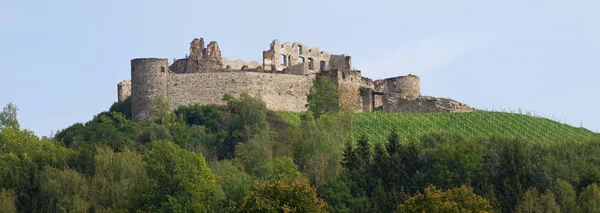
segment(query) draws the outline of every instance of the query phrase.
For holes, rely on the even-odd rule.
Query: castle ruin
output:
[[[420,95],[420,77],[413,75],[401,76],[374,81],[361,75],[360,71],[351,69],[351,56],[330,54],[315,47],[311,48],[301,43],[287,43],[281,44],[279,40],[272,41],[269,50],[263,51],[263,63],[252,61],[230,60],[222,56],[217,42],[212,41],[205,48],[204,39],[193,39],[190,45],[190,54],[185,58],[175,60],[170,66],[167,59],[155,58],[140,58],[131,60],[131,80],[126,80],[118,84],[118,101],[131,97],[133,119],[137,121],[146,121],[151,120],[152,99],[161,97],[170,103],[173,110],[182,105],[199,104],[225,104],[222,98],[225,93],[237,96],[244,92],[261,95],[268,109],[276,111],[284,111],[301,112],[306,111],[307,95],[311,90],[314,78],[319,75],[328,77],[341,91],[340,105],[349,107],[358,112],[371,112],[377,110],[388,112],[464,112],[473,111],[473,108],[452,100],[425,96]]]

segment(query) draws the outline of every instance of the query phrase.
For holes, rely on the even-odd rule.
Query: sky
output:
[[[75,123],[89,121],[97,114],[108,109],[117,99],[117,83],[130,77],[130,60],[134,58],[155,57],[172,59],[186,57],[191,39],[202,37],[207,41],[218,41],[223,56],[232,59],[262,61],[262,51],[268,49],[271,41],[276,38],[283,42],[301,42],[311,47],[318,47],[330,53],[352,55],[352,67],[362,71],[362,75],[374,79],[414,74],[421,77],[421,95],[451,98],[480,109],[497,110],[521,110],[600,132],[600,53],[600,1],[588,0],[565,1],[561,0],[464,0],[385,1],[373,0],[233,1],[229,0],[207,1],[123,1],[119,0],[75,1],[4,1],[0,2],[0,105],[12,103],[18,107],[18,119],[22,128],[27,128],[39,135],[50,135]]]

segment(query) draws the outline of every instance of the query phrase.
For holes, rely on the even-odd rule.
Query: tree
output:
[[[557,213],[561,212],[559,207],[555,200],[555,196],[553,192],[547,189],[543,194],[539,194],[537,188],[530,188],[524,193],[523,198],[518,204],[515,212],[520,213]]]
[[[221,145],[218,150],[222,158],[232,158],[235,152],[236,145],[241,142],[243,143],[247,142],[257,134],[261,134],[266,131],[270,131],[268,128],[268,123],[266,119],[267,110],[266,105],[259,94],[258,94],[253,97],[246,93],[241,93],[239,100],[228,94],[224,95],[223,100],[227,101],[227,106],[232,116],[232,120],[228,130],[229,135]]]
[[[210,212],[218,200],[218,190],[215,177],[207,166],[203,157],[194,153],[185,150],[170,142],[162,141],[155,141],[151,143],[152,149],[146,153],[143,157],[148,175],[150,179],[149,186],[142,196],[143,200],[143,204],[142,209],[147,211],[154,212]]]
[[[231,160],[222,160],[216,162],[212,168],[218,182],[221,186],[225,195],[225,203],[223,203],[223,206],[232,208],[241,203],[242,199],[248,194],[249,194],[251,189],[253,180],[252,177],[243,171],[243,166]]]
[[[3,110],[0,114],[0,129],[7,127],[18,129],[20,128],[20,126],[17,119],[17,112],[18,108],[13,104],[12,103],[8,103],[3,109]]]
[[[283,181],[272,179],[274,180],[262,181],[253,185],[252,192],[244,198],[243,202],[239,207],[235,209],[235,212],[245,213],[246,212],[323,212],[327,212],[327,204],[321,199],[317,197],[316,190],[311,186],[307,180],[303,179],[296,181],[290,186]]]
[[[16,211],[15,201],[16,197],[15,193],[10,190],[8,190],[4,188],[0,188],[0,213],[15,213]]]
[[[50,167],[45,167],[41,174],[42,180],[41,194],[45,202],[43,206],[44,211],[53,212],[87,212],[90,206],[88,199],[88,185],[85,177],[75,171],[69,169],[61,170]]]
[[[342,152],[344,147],[344,143],[350,138],[350,134],[346,133],[350,131],[350,123],[353,113],[347,112],[326,115],[316,119],[310,116],[311,112],[308,112],[300,127],[300,136],[292,143],[293,149],[294,161],[299,167],[300,171],[314,184],[318,186],[323,183],[338,176],[341,172],[342,168],[340,162],[343,157]]]
[[[94,157],[95,171],[90,183],[90,198],[95,211],[104,212],[114,212],[118,210],[126,211],[128,207],[132,210],[138,207],[135,202],[139,200],[139,196],[148,183],[147,175],[141,158],[138,154],[131,152],[114,152],[108,148],[99,148]]]
[[[257,179],[262,179],[266,178],[271,170],[272,162],[272,147],[274,143],[271,139],[269,134],[265,130],[265,132],[252,139],[246,143],[239,143],[236,147],[235,153],[236,159],[235,157],[234,161],[239,162],[243,167],[245,172]]]
[[[151,114],[154,122],[164,125],[169,123],[172,119],[170,112],[170,103],[162,97],[158,97],[153,99],[152,102]]]
[[[552,190],[556,196],[556,200],[559,206],[560,206],[561,212],[579,213],[581,210],[576,201],[577,197],[576,192],[571,184],[566,181],[558,179],[555,184]]]
[[[476,142],[471,140],[467,140],[463,137],[459,135],[453,135],[442,133],[433,133],[422,136],[422,143],[425,147],[421,156],[422,160],[425,164],[425,173],[429,178],[428,183],[441,187],[446,188],[462,185],[471,185],[476,176],[480,173],[484,163],[482,147]]]
[[[307,100],[308,102],[307,106],[308,110],[312,112],[315,117],[319,117],[324,114],[331,111],[338,111],[340,107],[339,102],[341,95],[340,90],[327,77],[323,76],[318,76],[313,82],[313,87],[307,96]]]
[[[583,190],[579,196],[578,201],[579,204],[584,213],[596,213],[600,212],[600,188],[596,183],[592,183],[592,184],[588,186]]]
[[[426,212],[430,213],[453,212],[485,212],[492,211],[488,201],[473,193],[472,188],[467,186],[461,186],[446,190],[442,190],[438,189],[434,186],[430,185],[424,190],[424,194],[418,193],[411,197],[398,207],[399,212]]]
[[[299,179],[302,175],[298,170],[298,167],[293,161],[290,157],[282,157],[284,158],[279,158],[274,160],[272,168],[269,177],[272,179],[278,179],[283,181],[287,183],[287,184],[291,184],[295,181]]]
[[[131,98],[130,96],[125,99],[125,100],[118,102],[114,102],[109,109],[109,112],[117,112],[121,113],[124,117],[130,120],[132,119],[132,113]]]
[[[479,144],[486,144],[487,146],[484,150],[484,159],[489,162],[484,167],[484,171],[488,173],[488,177],[496,188],[495,194],[502,212],[509,212],[513,210],[522,197],[525,190],[530,187],[531,180],[530,173],[531,163],[528,158],[528,151],[531,143],[523,139],[492,136],[493,137],[480,139],[484,141],[478,141]]]

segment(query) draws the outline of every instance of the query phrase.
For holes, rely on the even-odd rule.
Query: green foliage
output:
[[[342,154],[344,143],[349,140],[350,135],[346,134],[350,129],[350,120],[352,120],[353,113],[349,112],[343,112],[322,116],[318,119],[313,118],[309,112],[301,124],[299,131],[299,138],[294,138],[293,147],[293,154],[295,163],[299,166],[299,168],[310,181],[316,185],[324,183],[333,178],[336,178],[341,172],[341,167],[340,163],[343,157]]]
[[[582,212],[576,201],[577,195],[575,190],[572,185],[565,181],[558,179],[556,183],[552,190],[556,196],[556,201],[560,207],[560,211],[563,212],[577,213]]]
[[[595,183],[593,183],[585,188],[580,194],[578,200],[577,200],[580,206],[582,211],[586,213],[596,213],[600,212],[600,187]]]
[[[239,162],[243,167],[245,172],[258,179],[262,179],[267,178],[271,170],[272,159],[273,155],[272,150],[273,142],[268,134],[269,133],[263,133],[246,143],[239,143],[236,148],[235,157],[236,155],[235,161]]]
[[[427,183],[444,188],[448,188],[464,184],[471,185],[482,171],[484,163],[482,147],[472,140],[467,140],[459,135],[450,135],[442,133],[425,134],[421,140],[421,145],[424,146],[421,157],[421,161],[425,164],[423,173],[428,177]]]
[[[90,182],[90,190],[89,194],[92,205],[95,211],[102,212],[126,211],[128,209],[135,210],[138,206],[138,202],[141,198],[137,196],[147,187],[148,183],[147,175],[140,155],[132,152],[114,152],[107,148],[98,149],[94,157],[95,170],[94,175]]]
[[[154,122],[160,124],[168,124],[172,119],[172,117],[170,113],[170,103],[162,97],[157,97],[159,98],[154,98],[152,101],[151,115],[152,117]]]
[[[308,182],[307,180],[301,179],[294,182],[291,186],[280,180],[273,180],[257,182],[252,188],[252,193],[248,195],[244,198],[243,202],[239,207],[235,209],[235,212],[303,212],[326,212],[327,204],[317,196],[316,191]]]
[[[270,171],[270,175],[269,175],[271,179],[278,179],[283,181],[288,184],[292,184],[292,183],[300,178],[301,178],[302,174],[298,171],[298,167],[293,161],[290,157],[283,157],[285,158],[280,158],[276,159],[273,163],[272,170]]]
[[[186,106],[181,106],[173,112],[179,117],[184,118],[186,124],[191,125],[196,125],[205,126],[209,132],[213,133],[217,133],[221,130],[225,130],[231,121],[226,120],[230,117],[229,111],[225,108],[221,106],[213,105],[201,105],[196,104],[192,105]]]
[[[338,111],[340,106],[339,102],[341,95],[340,90],[327,77],[323,76],[317,76],[313,83],[313,88],[307,96],[307,100],[308,102],[307,107],[310,112],[317,118],[326,113],[332,111]]]
[[[230,160],[223,160],[215,163],[212,169],[215,175],[218,182],[221,186],[223,191],[225,195],[225,201],[223,205],[228,208],[231,203],[235,207],[236,205],[241,203],[242,199],[248,194],[249,194],[252,186],[253,178],[244,171],[242,166],[235,162]]]
[[[75,124],[57,133],[53,139],[39,138],[29,131],[7,126],[0,128],[0,205],[21,212],[59,212],[63,211],[116,212],[262,212],[318,212],[326,210],[334,212],[391,212],[401,207],[412,209],[440,205],[435,211],[457,211],[479,205],[482,197],[489,201],[485,211],[516,212],[593,212],[597,210],[600,176],[600,139],[589,131],[530,116],[491,112],[407,114],[355,113],[344,111],[313,116],[311,110],[305,114],[268,111],[260,97],[243,94],[238,99],[226,94],[227,106],[183,106],[171,113],[167,102],[155,104],[156,122],[133,122],[125,113],[122,106],[113,105],[110,112],[100,113],[88,122]],[[215,175],[208,169],[203,155],[207,158]],[[327,201],[328,207],[318,198],[317,193]],[[431,189],[430,184],[447,190]],[[578,199],[576,189],[582,189]]]
[[[523,198],[519,203],[516,208],[515,212],[520,213],[557,213],[561,212],[560,208],[556,202],[554,193],[549,190],[545,191],[543,194],[539,194],[537,188],[530,188],[524,193]]]
[[[94,117],[92,120],[83,124],[77,123],[65,129],[60,131],[55,135],[54,139],[63,142],[67,147],[78,148],[84,144],[92,144],[102,146],[107,146],[116,151],[132,150],[135,145],[135,141],[137,137],[137,127],[134,122],[124,117],[121,113],[113,112],[103,112]]]
[[[69,169],[61,170],[50,167],[45,167],[42,172],[41,179],[42,184],[41,189],[41,193],[44,200],[42,211],[53,212],[86,212],[90,207],[88,195],[89,186],[88,185],[85,177],[75,171]]]
[[[419,152],[414,143],[400,144],[399,137],[394,131],[388,139],[389,143],[385,146],[377,143],[373,149],[366,136],[361,136],[357,141],[356,145],[348,144],[345,149],[342,164],[345,169],[341,177],[345,184],[336,184],[333,186],[341,188],[341,193],[329,192],[324,196],[327,201],[331,201],[335,205],[335,209],[361,209],[367,212],[390,212],[398,206],[401,202],[407,198],[409,192],[414,192],[415,187],[414,182],[416,173],[420,168],[422,163],[419,162]],[[349,188],[353,199],[339,200],[340,197],[350,197],[344,188]]]
[[[17,112],[18,108],[13,104],[9,103],[4,107],[2,112],[0,112],[0,129],[7,127],[18,129],[20,128],[20,126],[17,119]]]
[[[227,107],[233,117],[229,128],[229,135],[224,142],[217,150],[221,154],[223,158],[232,158],[237,144],[249,141],[254,135],[268,130],[268,123],[266,119],[267,110],[266,105],[258,93],[255,97],[251,97],[248,93],[241,93],[239,100],[228,94],[224,95],[223,100],[227,101]]]
[[[215,178],[213,174],[207,166],[203,157],[180,148],[171,142],[159,141],[152,142],[152,149],[142,156],[150,180],[148,189],[143,193],[143,209],[147,211],[158,212],[210,212],[214,206],[218,199],[218,190]]]
[[[480,181],[488,182],[496,187],[495,194],[502,212],[508,212],[513,210],[516,204],[522,197],[525,189],[533,186],[532,177],[530,173],[532,167],[529,159],[528,152],[530,149],[530,142],[515,138],[500,137],[492,136],[493,137],[481,138],[476,139],[476,143],[484,146],[484,151],[483,156],[486,162],[484,166],[483,170],[486,175]]]
[[[131,95],[124,100],[120,102],[114,102],[109,109],[109,112],[116,112],[120,113],[126,118],[130,120],[132,119],[132,112],[131,99]]]
[[[16,211],[15,201],[16,197],[15,193],[10,190],[4,189],[5,188],[0,188],[0,213],[15,213]]]
[[[488,202],[484,199],[474,194],[471,188],[466,186],[462,186],[446,190],[440,190],[433,186],[429,186],[424,190],[424,194],[418,193],[408,199],[408,200],[398,207],[399,212],[408,212],[406,213],[415,212],[441,213],[444,212],[488,212],[492,210]]]

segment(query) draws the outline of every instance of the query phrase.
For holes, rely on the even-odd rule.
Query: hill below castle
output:
[[[599,138],[600,134],[581,127],[576,127],[541,117],[515,113],[505,112],[477,111],[464,113],[356,113],[353,119],[352,128],[355,139],[365,134],[372,142],[386,142],[389,135],[394,128],[403,140],[415,139],[427,133],[441,131],[458,134],[467,138],[474,138],[495,135],[500,135],[510,137],[517,137],[536,142],[548,143],[558,141],[579,141]],[[282,117],[293,126],[298,126],[304,113],[278,112]]]

